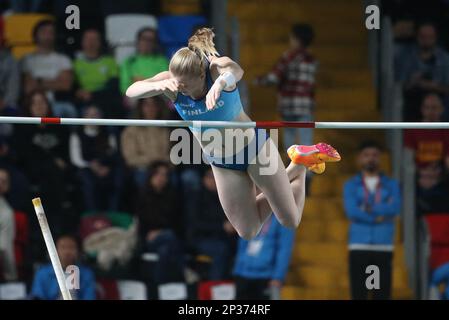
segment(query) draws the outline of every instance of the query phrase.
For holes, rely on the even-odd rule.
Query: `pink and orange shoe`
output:
[[[320,143],[311,146],[297,145],[293,145],[288,148],[287,152],[289,157],[293,163],[303,165],[313,172],[317,174],[322,174],[325,170],[325,162],[337,162],[341,160],[341,156],[339,154],[336,149],[329,145],[324,143]]]

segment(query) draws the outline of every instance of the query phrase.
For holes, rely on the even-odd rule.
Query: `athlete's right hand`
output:
[[[164,95],[165,95],[172,100],[175,100],[178,89],[178,82],[173,78],[172,78],[164,80],[158,82],[158,89],[162,91],[163,91]]]
[[[160,90],[165,91],[169,91],[174,92],[178,91],[178,82],[173,78],[169,78],[171,79],[166,79],[158,82],[159,88]]]

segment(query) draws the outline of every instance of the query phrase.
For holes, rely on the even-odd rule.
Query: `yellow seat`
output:
[[[347,243],[349,222],[345,219],[346,220],[331,220],[327,221],[324,225],[324,236],[327,241],[336,242],[340,242]]]
[[[15,46],[11,48],[11,51],[16,60],[19,60],[26,55],[35,51],[36,47],[35,45],[22,45],[18,46]]]
[[[322,227],[322,222],[318,220],[314,219],[316,220],[310,220],[302,221],[299,227],[296,232],[296,241],[299,242],[305,241],[306,242],[314,242],[323,240],[325,236],[324,230]]]
[[[317,76],[317,82],[324,88],[333,88],[346,87],[357,88],[363,87],[368,88],[372,87],[373,78],[370,70],[363,68],[347,68],[343,69],[340,67],[332,67],[334,68],[319,69]]]
[[[307,288],[296,286],[284,286],[281,292],[282,299],[287,300],[330,300],[328,299],[337,300],[345,300],[349,299],[349,291],[346,289],[324,288]]]
[[[338,220],[340,221],[345,219],[342,204],[342,200],[340,196],[336,197],[329,197],[311,196],[306,199],[305,204],[303,216],[303,221],[314,220],[322,221],[325,220]]]
[[[33,30],[36,24],[41,21],[47,19],[54,20],[53,16],[45,14],[13,14],[5,18],[5,39],[8,46],[16,46],[18,45],[23,46],[30,45],[34,42],[33,39]]]
[[[376,109],[376,91],[372,88],[361,88],[357,90],[350,88],[344,89],[338,88],[336,89],[323,89],[317,92],[317,110],[338,110],[341,114],[341,118],[343,118],[343,114],[348,110],[357,111],[359,114],[364,112],[375,111]]]
[[[393,265],[393,274],[392,272],[393,280],[392,287],[395,289],[399,289],[399,290],[408,288],[408,276],[407,272],[404,268],[398,267]]]
[[[201,11],[200,4],[199,0],[171,0],[167,1],[163,1],[162,4],[162,11],[167,14],[178,15],[198,14]]]
[[[299,284],[306,287],[313,288],[327,288],[336,286],[339,271],[332,267],[327,267],[319,265],[315,265],[313,266],[299,266],[297,273],[299,277]]]
[[[343,192],[343,185],[345,180],[348,176],[337,176],[337,177],[327,173],[322,174],[324,175],[316,175],[313,179],[311,185],[311,194],[314,196],[342,196]],[[339,166],[339,163],[330,163],[325,167]]]
[[[299,242],[296,245],[293,252],[293,259],[298,262],[299,266],[310,265],[331,266],[341,268],[346,268],[348,261],[347,259],[348,255],[347,243],[320,242],[314,243]]]

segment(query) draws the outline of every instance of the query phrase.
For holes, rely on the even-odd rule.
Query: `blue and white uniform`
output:
[[[192,121],[234,121],[243,110],[238,88],[231,91],[222,91],[216,103],[215,108],[208,110],[205,101],[205,97],[198,99],[194,99],[179,92],[174,103],[175,107],[182,119]],[[235,170],[246,171],[249,164],[260,151],[268,137],[265,130],[256,129],[254,138],[250,141],[248,145],[237,154],[227,158],[215,157],[205,154],[211,164],[215,166]],[[210,74],[209,65],[207,65],[206,78],[207,89],[212,88],[213,82]],[[255,156],[248,155],[249,150],[256,150]],[[244,161],[237,161],[240,157],[244,157]],[[193,131],[198,129],[194,127],[189,128]],[[208,128],[201,127],[202,132]]]

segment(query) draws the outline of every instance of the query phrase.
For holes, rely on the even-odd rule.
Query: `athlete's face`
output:
[[[184,95],[189,96],[196,98],[200,98],[201,96],[204,92],[205,80],[204,82],[205,76],[203,73],[200,77],[179,76],[175,76],[176,81],[177,79],[178,85],[178,91]]]

